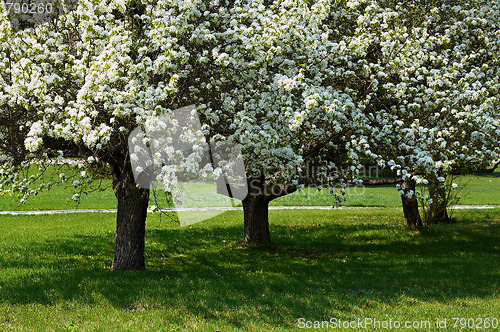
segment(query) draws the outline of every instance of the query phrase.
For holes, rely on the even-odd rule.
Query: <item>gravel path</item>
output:
[[[116,213],[117,209],[80,209],[76,210],[52,210],[30,211],[0,211],[0,215],[46,215],[59,214],[82,213]],[[270,210],[329,210],[334,209],[332,206],[269,206]],[[183,208],[163,209],[164,212],[173,211],[175,212],[180,211],[197,211],[220,210],[226,211],[233,210],[242,210],[242,207],[213,207],[211,208]],[[500,205],[460,205],[451,207],[455,209],[483,209],[500,208]],[[356,207],[342,206],[335,209],[345,210],[343,209],[371,209],[388,208],[386,207]],[[150,209],[148,212],[152,212]]]

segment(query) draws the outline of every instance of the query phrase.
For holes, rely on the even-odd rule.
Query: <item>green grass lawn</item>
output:
[[[349,210],[270,211],[273,245],[267,248],[242,245],[242,211],[230,211],[204,222],[183,228],[164,217],[160,222],[158,215],[149,215],[146,238],[147,271],[133,272],[109,271],[113,250],[114,214],[93,214],[38,216],[0,216],[0,330],[73,331],[283,331],[297,328],[299,317],[311,321],[335,318],[346,320],[372,318],[382,321],[431,321],[447,318],[448,327],[453,326],[452,318],[500,318],[500,209],[456,211],[457,224],[440,225],[421,232],[404,227],[401,209]]]
[[[15,197],[8,195],[0,196],[0,210],[37,210],[82,209],[116,209],[116,200],[112,190],[110,180],[105,180],[102,184],[103,191],[95,191],[83,196],[79,206],[71,199],[74,188],[69,185],[61,185],[28,200],[26,204],[19,206]],[[478,174],[459,177],[456,182],[462,185],[460,193],[461,199],[458,204],[471,205],[500,205],[500,169],[490,174]],[[395,207],[401,206],[401,200],[394,185],[385,185],[374,187],[352,187],[347,189],[344,206],[372,206]],[[325,190],[321,191],[309,188],[277,199],[271,202],[270,206],[308,206],[327,206],[333,204],[333,197]],[[151,205],[155,204],[152,198]]]
[[[489,174],[474,174],[457,177],[455,182],[460,185],[459,194],[460,200],[458,204],[469,205],[500,205],[500,168],[493,173]],[[394,185],[385,185],[373,187],[351,187],[347,189],[345,199],[343,206],[373,206],[396,207],[401,206],[401,199]],[[309,205],[313,206],[320,205],[333,205],[333,200],[326,190],[320,192],[316,189],[309,188],[303,191],[279,198],[270,203],[273,205],[298,206]]]

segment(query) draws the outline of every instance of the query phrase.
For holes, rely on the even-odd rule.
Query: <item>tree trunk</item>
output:
[[[115,249],[112,270],[139,270],[145,268],[144,252],[145,244],[145,228],[149,198],[149,189],[138,188],[134,180],[132,172],[113,169],[113,189],[118,202],[117,222],[115,236]]]
[[[447,213],[448,201],[446,190],[437,179],[435,179],[429,183],[429,196],[433,199],[433,203],[429,207],[429,222],[433,224],[442,223],[450,223],[451,221]]]
[[[405,220],[408,226],[413,226],[422,227],[423,225],[420,215],[418,207],[418,202],[416,198],[415,194],[410,198],[406,197],[406,195],[401,196],[403,209]],[[416,185],[414,180],[409,179],[405,181],[404,180],[403,185],[405,185],[405,193],[411,190],[415,193],[415,189]]]
[[[244,243],[271,243],[268,216],[268,207],[269,201],[262,195],[249,193],[247,197],[243,200],[244,218]]]

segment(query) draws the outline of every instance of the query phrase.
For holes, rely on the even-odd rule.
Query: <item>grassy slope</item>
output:
[[[455,182],[461,185],[459,194],[461,198],[458,204],[471,205],[500,205],[500,169],[497,169],[493,174],[476,174],[458,177]],[[386,185],[374,187],[356,187],[348,188],[343,205],[348,206],[376,206],[397,207],[401,206],[401,200],[394,185]],[[329,194],[325,191],[320,192],[314,189],[307,189],[302,192],[296,193],[274,200],[270,205],[331,205],[333,200]]]
[[[51,191],[45,192],[36,197],[31,197],[25,205],[17,206],[15,198],[8,195],[0,196],[0,210],[16,210],[73,209],[77,208],[84,209],[88,208],[103,209],[109,209],[116,208],[116,200],[111,189],[110,180],[104,181],[103,186],[107,190],[94,192],[84,196],[79,207],[71,198],[73,191],[71,186],[54,187]],[[462,198],[458,204],[477,205],[486,204],[495,205],[500,204],[500,169],[493,173],[464,176],[457,179],[457,183],[463,184],[464,188],[461,192]],[[380,206],[393,207],[400,206],[401,202],[394,185],[359,188],[348,188],[344,206]],[[328,194],[326,190],[319,192],[315,189],[307,189],[301,192],[294,193],[272,201],[271,205],[301,206],[306,205],[333,205],[332,196]]]
[[[21,330],[192,331],[236,330],[247,331],[287,330],[297,327],[297,319],[320,320],[336,317],[343,319],[371,317],[381,320],[431,320],[456,317],[500,317],[500,210],[456,211],[459,224],[438,226],[423,233],[405,228],[399,208],[382,210],[270,211],[272,237],[275,244],[270,250],[241,246],[242,211],[231,211],[202,223],[183,228],[165,219],[160,222],[158,215],[149,215],[147,237],[147,272],[109,272],[113,249],[114,216],[106,214],[88,214],[26,217],[16,216],[2,216],[0,225],[0,330],[17,329]]]

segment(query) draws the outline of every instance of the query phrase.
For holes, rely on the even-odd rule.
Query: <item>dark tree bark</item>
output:
[[[269,202],[264,195],[250,192],[247,197],[243,200],[244,218],[244,243],[262,243],[266,244],[271,242],[268,217],[268,206]]]
[[[476,169],[478,168],[465,169],[465,170],[457,166],[453,166],[451,173],[453,175],[462,175],[472,173],[493,173],[500,165],[500,161],[496,161],[492,166],[492,168],[486,168],[488,167]]]
[[[118,202],[117,222],[115,236],[115,249],[112,270],[139,270],[145,268],[144,252],[145,246],[145,229],[149,196],[149,189],[138,188],[134,180],[133,174],[130,168],[127,166],[125,170],[113,168],[113,189]]]
[[[11,157],[15,166],[20,166],[25,160],[27,153],[28,155],[24,142],[27,135],[27,130],[21,128],[21,123],[26,123],[28,111],[24,108],[20,106],[11,107],[7,106],[6,111],[0,118],[0,135],[4,136],[0,143],[0,151]]]
[[[264,244],[271,243],[270,233],[269,229],[268,208],[269,202],[277,198],[291,193],[297,190],[297,185],[291,186],[275,183],[270,183],[265,179],[263,171],[259,177],[252,177],[248,179],[248,195],[243,199],[244,221],[244,243],[255,243]]]
[[[418,207],[418,202],[414,194],[410,199],[404,195],[401,196],[404,215],[407,226],[413,226],[422,227],[423,225],[420,215]],[[415,189],[416,185],[414,180],[409,179],[405,181],[404,180],[403,185],[405,185],[405,192],[412,190],[415,194]]]
[[[397,179],[377,179],[375,180],[363,180],[363,182],[362,184],[366,186],[376,186],[392,184],[396,184],[401,182],[401,180]]]
[[[429,207],[429,223],[433,224],[442,223],[450,223],[451,220],[448,215],[447,211],[448,203],[448,199],[446,191],[446,188],[442,187],[440,182],[435,179],[429,183],[429,196],[433,199],[433,203]]]
[[[248,178],[248,195],[242,200],[244,213],[244,243],[266,244],[271,243],[268,214],[269,206],[269,202],[277,198],[293,193],[298,189],[297,184],[281,183],[272,183],[264,178],[264,171],[260,176]],[[238,195],[234,197],[241,199],[242,195],[240,188],[234,186],[230,189]],[[308,177],[299,178],[298,184],[310,185]]]
[[[500,164],[500,161],[498,161],[492,166],[494,167],[487,169],[489,168],[478,169],[480,170],[475,170],[474,173],[492,173],[497,169]]]

